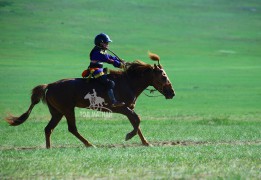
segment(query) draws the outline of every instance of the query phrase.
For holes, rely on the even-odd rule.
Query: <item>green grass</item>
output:
[[[158,121],[147,120],[143,121],[142,126],[144,133],[155,147],[142,147],[137,136],[130,142],[123,142],[125,133],[130,129],[129,122],[116,120],[100,121],[94,120],[86,121],[82,120],[78,121],[79,129],[98,148],[86,148],[69,133],[65,121],[62,121],[53,134],[52,140],[54,148],[50,150],[44,150],[44,134],[42,130],[46,123],[42,122],[32,122],[22,125],[19,128],[7,127],[0,133],[6,138],[2,139],[0,168],[5,170],[1,173],[2,178],[9,177],[11,173],[13,178],[32,178],[36,177],[53,178],[105,178],[118,178],[122,179],[127,178],[138,177],[146,179],[157,178],[208,178],[212,177],[231,178],[260,178],[260,155],[261,141],[260,128],[257,128],[260,122],[240,122],[236,123],[228,120],[220,120],[220,122],[215,119],[212,121],[178,121],[170,120]]]
[[[82,70],[88,66],[88,55],[93,45],[93,37],[100,32],[108,33],[113,41],[109,47],[127,61],[139,59],[151,64],[147,57],[147,49],[160,55],[162,64],[170,79],[177,94],[173,100],[166,100],[162,97],[152,98],[140,95],[135,110],[141,116],[144,135],[155,147],[142,147],[137,136],[128,142],[124,141],[125,134],[131,130],[131,126],[127,119],[120,115],[115,115],[110,119],[93,118],[89,119],[80,117],[81,110],[77,109],[77,126],[82,135],[96,145],[96,149],[86,148],[67,131],[67,126],[64,120],[56,128],[52,137],[53,149],[46,151],[43,130],[50,118],[47,107],[41,104],[36,106],[27,122],[17,127],[9,127],[4,121],[0,121],[0,179],[84,179],[88,178],[147,179],[171,179],[176,178],[193,179],[261,179],[261,163],[260,145],[261,139],[261,66],[260,62],[261,52],[260,16],[261,6],[258,1],[198,0],[174,1],[170,0],[158,1],[151,0],[127,1],[114,0],[110,1],[79,0],[75,1],[28,0],[12,1],[0,1],[0,118],[4,119],[8,111],[18,116],[28,108],[30,101],[30,91],[34,86],[69,77],[80,77]]]
[[[255,178],[260,177],[259,168],[254,166],[260,162],[253,157],[258,157],[258,149],[261,147],[253,146],[246,147],[242,146],[235,147],[228,145],[222,146],[206,146],[203,148],[198,146],[192,147],[188,147],[180,146],[173,149],[166,147],[145,149],[139,147],[124,149],[110,149],[106,148],[98,149],[90,149],[76,148],[70,149],[52,150],[48,152],[44,150],[32,150],[24,151],[19,154],[19,161],[14,158],[10,152],[4,151],[3,155],[7,160],[5,166],[7,170],[5,174],[12,173],[18,169],[21,170],[20,174],[15,174],[15,178],[23,177],[32,178],[45,178],[50,179],[54,177],[59,178],[77,179],[96,178],[104,178],[129,179],[136,177],[146,179],[156,178],[154,179],[165,178],[201,178],[206,179],[211,177],[233,179],[244,178]],[[20,167],[13,167],[14,161],[18,162]]]

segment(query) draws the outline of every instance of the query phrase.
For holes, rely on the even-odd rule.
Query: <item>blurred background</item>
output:
[[[110,49],[127,61],[141,60],[148,63],[153,64],[147,57],[148,50],[158,54],[161,58],[161,62],[169,77],[177,94],[173,100],[166,100],[162,97],[151,98],[141,95],[137,102],[136,111],[144,120],[155,119],[183,119],[226,118],[234,120],[241,120],[260,119],[261,113],[261,65],[260,61],[261,53],[261,3],[257,0],[239,0],[235,1],[221,0],[217,1],[209,0],[194,0],[178,1],[166,0],[162,1],[146,0],[123,1],[117,0],[106,1],[102,0],[61,0],[57,1],[45,0],[22,0],[18,1],[0,0],[0,9],[0,110],[2,119],[7,112],[20,113],[26,110],[30,102],[30,90],[36,85],[53,82],[65,78],[81,77],[81,72],[89,65],[89,53],[93,46],[94,37],[101,32],[107,33],[113,41],[110,45]],[[37,113],[32,114],[35,120],[50,119],[46,106],[40,105],[33,110]]]

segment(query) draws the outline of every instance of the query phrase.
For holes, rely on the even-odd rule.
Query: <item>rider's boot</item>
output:
[[[109,89],[108,91],[108,95],[112,103],[112,105],[110,106],[115,107],[120,107],[125,105],[125,103],[123,102],[118,102],[115,98],[113,91],[113,89]]]

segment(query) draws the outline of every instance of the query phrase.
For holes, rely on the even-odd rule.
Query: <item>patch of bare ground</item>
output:
[[[165,147],[184,146],[191,146],[210,145],[261,145],[261,141],[257,140],[255,141],[221,141],[217,142],[199,141],[155,141],[150,143],[151,146],[149,147]],[[140,143],[135,143],[127,144],[123,143],[121,144],[111,144],[99,145],[95,145],[95,148],[122,148],[141,147],[147,147],[145,146],[144,146]],[[34,150],[45,149],[45,147],[43,146],[23,147],[15,147],[5,146],[1,146],[0,149],[0,151],[9,150]],[[71,145],[64,145],[62,146],[53,146],[52,149],[72,148],[81,148],[84,146],[79,145],[75,146]]]

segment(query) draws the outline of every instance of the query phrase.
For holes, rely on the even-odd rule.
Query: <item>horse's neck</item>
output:
[[[130,87],[137,98],[149,85],[149,82],[146,77],[134,78],[136,77],[129,77],[127,78],[129,85],[130,83]]]
[[[122,82],[123,84],[123,88],[124,90],[127,86],[128,88],[128,92],[131,93],[131,97],[132,95],[135,100],[150,84],[148,79],[149,78],[145,76],[141,77],[138,77],[130,76],[127,74],[119,74],[115,73],[117,74],[112,74],[114,75],[109,78],[112,78],[114,80],[118,79],[118,82]]]

